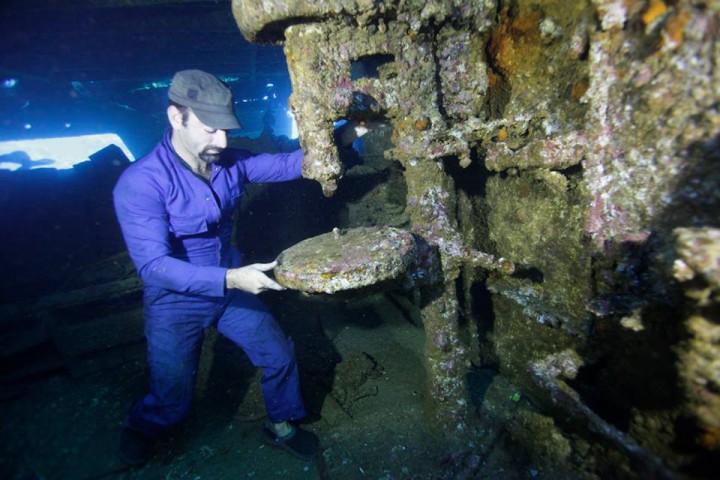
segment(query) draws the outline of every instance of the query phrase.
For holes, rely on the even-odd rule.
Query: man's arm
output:
[[[221,267],[198,266],[171,256],[169,221],[166,211],[161,190],[152,179],[134,171],[127,171],[120,179],[113,192],[115,209],[128,250],[145,285],[159,287],[178,292],[215,296],[224,296],[226,269]]]
[[[279,153],[273,154],[263,153],[254,155],[247,151],[241,151],[243,155],[249,155],[239,162],[249,183],[276,182],[280,182],[298,179],[302,177],[302,165],[303,153],[301,148],[289,153]]]

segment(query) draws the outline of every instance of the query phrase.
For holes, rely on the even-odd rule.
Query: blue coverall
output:
[[[251,294],[238,290],[225,290],[225,276],[227,269],[241,266],[241,254],[231,244],[232,216],[242,197],[245,183],[286,181],[301,177],[302,150],[286,154],[252,154],[248,151],[229,148],[224,151],[221,162],[213,164],[209,181],[194,173],[174,150],[169,129],[163,139],[149,154],[131,165],[123,172],[113,192],[116,212],[129,252],[143,281],[145,329],[148,346],[148,363],[151,376],[150,393],[133,404],[126,420],[127,425],[153,438],[166,427],[180,421],[188,412],[195,385],[204,330],[211,326],[240,346],[254,364],[263,369],[262,388],[269,420],[276,423],[302,418],[306,415],[301,395],[293,346],[261,301]]]

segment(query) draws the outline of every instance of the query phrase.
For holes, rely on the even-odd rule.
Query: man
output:
[[[194,390],[204,329],[211,326],[240,346],[254,364],[264,370],[261,383],[269,420],[261,429],[265,441],[304,459],[312,459],[318,447],[317,436],[290,423],[305,417],[292,341],[287,338],[266,308],[254,295],[267,290],[282,290],[281,286],[266,275],[276,263],[241,266],[241,254],[231,246],[232,215],[241,200],[244,183],[286,181],[301,177],[302,152],[254,155],[246,151],[227,148],[227,130],[241,128],[234,112],[232,92],[214,76],[198,70],[177,72],[171,83],[167,115],[171,126],[162,140],[150,153],[127,168],[114,189],[115,208],[129,252],[144,283],[145,332],[148,344],[148,361],[151,378],[150,392],[130,407],[121,437],[120,455],[130,465],[144,464],[149,460],[153,441],[165,428],[180,421],[188,412]],[[343,140],[348,144],[355,138],[353,132]]]

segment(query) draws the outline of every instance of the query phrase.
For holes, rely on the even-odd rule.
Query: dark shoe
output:
[[[263,441],[268,445],[285,450],[295,456],[304,460],[310,460],[314,458],[317,452],[319,443],[318,437],[311,432],[292,426],[292,432],[280,438],[269,425],[265,424],[262,428]]]
[[[120,442],[120,459],[126,464],[132,466],[138,466],[143,465],[148,462],[152,455],[153,440],[138,430],[126,427],[122,430]]]

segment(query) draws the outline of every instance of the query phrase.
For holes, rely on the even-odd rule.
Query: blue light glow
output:
[[[8,78],[3,81],[3,87],[8,89],[13,88],[17,85],[18,81],[14,78]]]
[[[101,150],[111,144],[118,146],[130,161],[134,161],[134,157],[120,137],[116,134],[97,134],[68,137],[50,138],[27,140],[17,140],[0,142],[0,156],[24,152],[23,157],[28,158],[30,162],[37,162],[39,166],[47,166],[58,169],[65,169],[72,168],[75,164],[87,161],[91,155]],[[0,162],[0,169],[16,170],[23,165],[10,159],[5,159]]]
[[[291,129],[289,137],[290,139],[294,139],[298,138],[299,134],[296,120],[292,112],[293,111],[287,110],[286,112],[291,121]]]

